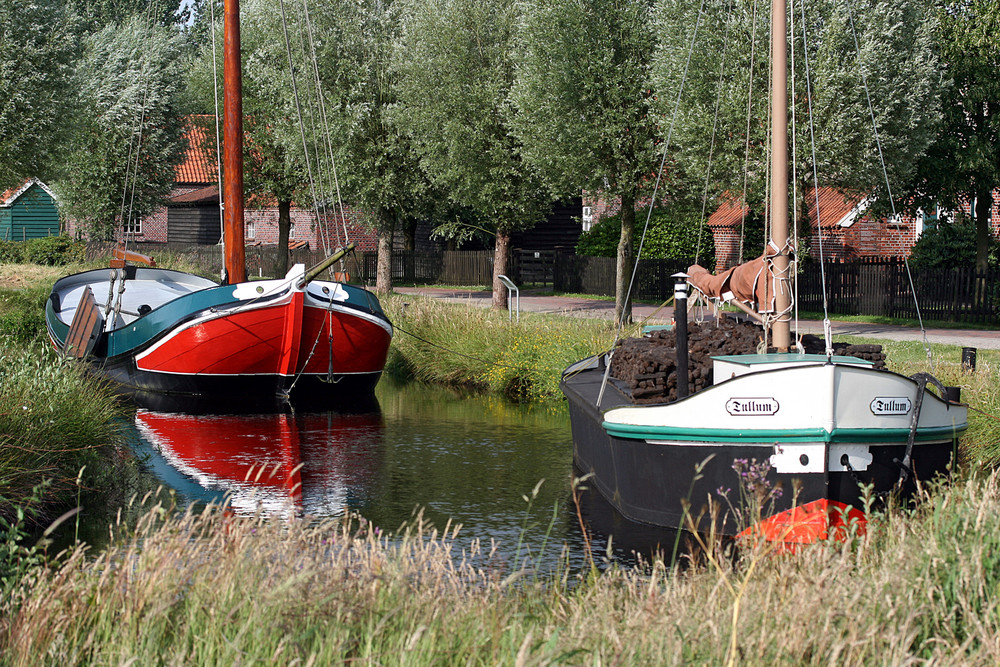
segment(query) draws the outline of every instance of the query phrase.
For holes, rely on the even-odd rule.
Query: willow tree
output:
[[[558,195],[578,195],[582,188],[622,202],[621,230],[617,253],[616,318],[623,322],[631,319],[631,304],[627,296],[633,263],[635,208],[659,164],[656,147],[660,134],[659,122],[651,113],[653,95],[649,68],[658,43],[652,28],[650,3],[645,1],[595,0],[526,0],[516,53],[516,79],[511,97],[518,113],[512,118],[516,133],[523,145],[522,156],[540,172],[547,185]]]
[[[398,102],[400,75],[393,65],[393,51],[401,35],[402,13],[400,4],[391,0],[356,2],[349,0],[334,0],[314,6],[310,22],[316,35],[322,36],[321,40],[303,42],[308,58],[314,49],[324,97],[331,148],[336,158],[342,191],[351,204],[362,210],[376,230],[378,238],[378,260],[376,291],[383,293],[391,291],[393,236],[395,231],[422,209],[428,193],[428,184],[408,135],[400,128],[392,111]]]
[[[533,167],[522,158],[523,147],[511,131],[517,112],[509,100],[514,70],[511,55],[518,23],[518,3],[514,0],[409,0],[406,4],[403,36],[396,57],[400,87],[399,124],[411,134],[423,168],[453,203],[474,213],[473,224],[494,231],[493,308],[507,307],[507,292],[499,280],[507,265],[512,232],[533,227],[551,208],[551,197]]]
[[[879,214],[890,210],[886,187],[886,174],[895,197],[914,173],[916,162],[930,144],[940,121],[941,74],[934,46],[935,21],[929,0],[902,0],[894,3],[816,0],[806,5],[804,38],[801,6],[796,2],[789,25],[794,74],[788,78],[795,124],[795,171],[799,195],[800,227],[807,221],[815,200],[805,195],[813,187],[813,154],[819,185],[870,198]],[[769,85],[769,3],[759,0],[737,4],[728,0],[708,0],[702,10],[683,0],[657,0],[656,20],[662,38],[652,70],[662,103],[674,103],[687,72],[674,125],[673,168],[710,197],[726,192],[741,194],[752,210],[761,212],[766,198]]]
[[[16,0],[0,0],[0,99],[0,187],[5,188],[26,177],[37,176],[47,180],[55,170],[60,148],[66,140],[67,121],[74,106],[75,89],[73,80],[74,64],[79,54],[79,41],[74,33],[71,17],[61,2],[45,1],[27,3]]]
[[[164,204],[174,181],[175,169],[183,154],[182,123],[177,106],[180,90],[180,75],[177,32],[172,29],[149,25],[142,17],[136,17],[106,27],[85,39],[85,52],[77,71],[80,100],[64,176],[56,185],[69,214],[77,218],[93,237],[111,238],[126,226],[145,217]]]

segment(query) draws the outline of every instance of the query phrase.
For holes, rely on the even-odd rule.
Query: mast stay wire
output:
[[[323,155],[318,146],[315,106],[319,103],[314,99],[321,96],[320,88],[312,89],[309,77],[305,76],[305,81],[304,85],[309,129],[312,139],[311,144],[316,166],[316,177],[318,184],[318,196],[314,203],[318,236],[327,256],[329,256],[332,238],[324,222],[327,212],[328,189],[324,175]],[[302,21],[308,20],[305,15],[299,23],[298,38],[298,45],[303,63],[308,63],[308,58]]]
[[[797,147],[797,132],[796,111],[798,107],[794,93],[797,84],[795,57],[795,21],[794,0],[790,0],[788,9],[791,38],[790,60],[792,97],[791,102],[791,132],[792,154],[791,158],[792,176],[792,243],[794,251],[791,257],[791,264],[793,297],[792,302],[794,319],[796,328],[795,335],[795,345],[798,353],[805,353],[800,332],[799,309],[799,273],[798,269],[799,249],[799,226],[798,222],[800,213],[798,198],[797,162],[798,158]]]
[[[706,223],[706,214],[708,195],[714,151],[717,133],[718,119],[726,70],[726,64],[728,53],[729,34],[732,24],[733,4],[730,0],[726,20],[722,58],[720,66],[717,87],[710,147],[707,163],[701,213],[696,245],[695,264],[699,264],[702,238]]]
[[[308,145],[305,134],[305,127],[302,117],[302,113],[290,42],[288,34],[286,14],[283,0],[279,0],[279,4],[282,22],[283,33],[290,73],[293,93],[306,166],[314,208],[319,220],[318,202]],[[328,248],[323,249],[328,253]]]
[[[216,34],[215,27],[214,2],[209,2],[210,17],[211,25],[213,83],[215,140],[216,148],[216,185],[218,192],[218,198],[220,218],[220,247],[225,258],[224,207],[225,209],[222,178],[221,153],[222,149],[219,116],[219,94]]]
[[[875,116],[866,75],[861,64],[861,53],[853,16],[853,12],[850,0],[845,0],[852,35],[855,47],[860,76],[862,81],[873,129],[880,162],[893,219],[897,217],[897,213],[888,175],[877,123]],[[923,321],[916,290],[907,256],[904,255],[904,264],[922,336],[922,342],[930,367],[934,370],[934,361]]]
[[[652,213],[653,206],[663,175],[665,165],[685,83],[687,77],[696,39],[705,7],[706,0],[702,0],[698,12],[695,26],[689,47],[667,135],[649,206],[629,284],[625,297],[624,303],[628,305],[635,284],[639,262],[637,257],[641,257],[642,250]],[[622,333],[625,317],[617,317],[615,335],[610,354],[613,355]],[[610,372],[611,365],[609,362],[605,371],[597,401],[595,406],[600,407]]]
[[[315,48],[314,36],[308,5],[308,0],[303,0],[303,5],[309,41],[311,57],[317,92],[318,105],[324,130],[323,137],[325,141],[323,142],[331,168],[336,200],[334,215],[339,207],[340,219],[343,233],[345,247],[350,241],[346,220],[346,215],[341,194],[336,162],[333,151],[329,125],[318,66],[318,59]]]
[[[806,87],[807,113],[812,161],[812,171],[814,194],[814,208],[816,212],[817,226],[817,232],[821,277],[821,286],[823,298],[823,311],[824,315],[823,324],[824,331],[825,353],[828,358],[833,356],[832,340],[832,331],[828,308],[828,298],[825,268],[825,261],[821,215],[819,204],[819,192],[814,121],[812,107],[812,92],[808,50],[807,28],[805,12],[805,0],[800,3],[801,24],[803,44]]]
[[[748,76],[748,91],[746,135],[744,163],[744,175],[741,205],[740,236],[737,262],[741,264],[744,260],[744,247],[746,214],[748,210],[747,199],[749,165],[750,145],[750,138],[753,92],[753,80],[756,56],[758,5],[755,0],[752,9],[750,66]]]

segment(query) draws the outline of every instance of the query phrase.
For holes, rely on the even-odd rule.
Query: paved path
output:
[[[526,292],[520,295],[520,309],[525,312],[552,313],[579,317],[612,319],[614,315],[614,301],[569,297],[541,295]],[[1000,349],[1000,330],[944,329],[926,329],[927,341],[934,343],[950,344],[987,349]],[[906,341],[911,340],[922,340],[921,331],[915,327],[836,321],[832,321],[834,335],[854,335],[882,339]],[[404,288],[395,288],[396,293],[417,294],[482,307],[490,307],[492,295],[489,291],[454,290],[441,288]],[[633,318],[638,321],[647,321],[652,324],[670,322],[673,315],[672,307],[660,308],[645,304],[633,304]],[[822,321],[802,320],[799,328],[805,333],[822,334]]]

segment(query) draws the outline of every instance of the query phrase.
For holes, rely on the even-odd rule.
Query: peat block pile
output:
[[[611,362],[611,374],[631,397],[633,402],[639,404],[671,402],[677,399],[676,336],[674,331],[661,330],[641,338],[628,338],[620,341]],[[689,324],[689,392],[694,393],[713,384],[713,356],[748,354],[756,354],[763,332],[759,326],[726,318],[716,325],[714,321],[700,325]],[[834,355],[853,356],[872,361],[876,368],[885,368],[885,356],[880,345],[852,345],[834,343]],[[807,333],[802,340],[807,354],[824,354],[825,348],[821,338]]]

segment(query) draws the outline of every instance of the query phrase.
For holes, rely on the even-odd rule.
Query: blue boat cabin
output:
[[[49,188],[36,178],[32,178],[0,194],[0,241],[21,241],[58,235],[60,231],[59,216],[55,196]]]

